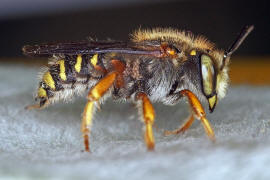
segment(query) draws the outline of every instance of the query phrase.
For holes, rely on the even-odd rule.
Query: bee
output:
[[[215,141],[215,134],[207,118],[203,107],[201,101],[208,102],[210,112],[213,112],[219,100],[225,96],[229,80],[228,71],[231,56],[251,31],[253,30],[254,26],[245,26],[231,46],[226,51],[218,49],[214,44],[202,36],[196,36],[189,32],[168,28],[140,29],[131,34],[130,40],[126,42],[108,40],[108,41],[87,40],[78,42],[50,43],[38,45],[27,45],[22,48],[24,55],[35,57],[46,57],[50,58],[47,69],[41,76],[38,87],[36,99],[39,103],[27,107],[27,109],[38,109],[46,107],[61,100],[66,101],[70,99],[74,96],[88,92],[86,105],[82,114],[81,130],[84,138],[85,151],[90,151],[90,134],[93,117],[100,103],[110,96],[115,100],[122,100],[136,103],[144,126],[144,140],[148,150],[154,150],[155,142],[152,128],[155,120],[155,113],[152,102],[160,102],[166,105],[175,105],[181,98],[186,97],[190,105],[191,112],[186,122],[174,131],[165,131],[165,135],[183,133],[191,126],[195,119],[200,120],[210,140]]]

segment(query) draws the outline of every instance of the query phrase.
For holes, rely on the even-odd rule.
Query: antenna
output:
[[[246,25],[242,30],[235,41],[232,44],[228,50],[226,50],[224,54],[223,63],[221,67],[221,69],[223,69],[225,65],[225,60],[226,62],[227,57],[229,57],[235,52],[245,39],[248,35],[254,28],[254,25]]]

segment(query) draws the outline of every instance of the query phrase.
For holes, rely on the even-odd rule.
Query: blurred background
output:
[[[270,47],[269,49],[270,35],[270,15],[267,0],[247,1],[242,0],[210,1],[182,0],[149,0],[147,1],[139,0],[40,0],[1,0],[0,13],[0,61],[8,62],[22,57],[21,47],[26,44],[34,44],[43,42],[77,40],[82,40],[90,36],[94,38],[103,39],[111,38],[117,40],[127,40],[131,32],[138,27],[146,28],[157,27],[172,27],[191,31],[195,34],[201,34],[207,37],[212,41],[216,43],[219,48],[227,48],[235,38],[243,26],[249,24],[255,24],[255,29],[235,54],[234,58],[232,68],[236,66],[242,67],[247,66],[251,63],[251,69],[247,69],[247,72],[254,71],[254,65],[266,70],[254,73],[261,74],[260,82],[266,82],[264,73],[268,73],[265,63],[269,63]],[[243,74],[242,70],[237,70],[237,72],[231,71],[234,73]],[[247,82],[250,80],[235,80],[234,78],[233,82],[241,81]]]

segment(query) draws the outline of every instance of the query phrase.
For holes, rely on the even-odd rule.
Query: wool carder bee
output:
[[[213,112],[218,101],[225,96],[229,78],[228,73],[229,64],[232,53],[236,50],[246,37],[253,30],[254,26],[246,26],[237,37],[228,50],[224,51],[219,49],[211,42],[202,36],[195,36],[189,32],[181,31],[170,28],[157,28],[144,30],[140,29],[131,34],[131,39],[127,42],[115,41],[110,40],[106,41],[88,40],[76,42],[56,43],[50,43],[31,46],[27,45],[23,47],[23,53],[28,56],[36,56],[49,57],[50,59],[47,70],[42,75],[39,84],[36,98],[40,103],[26,107],[29,109],[38,108],[43,108],[60,100],[67,100],[78,94],[82,94],[88,90],[87,101],[82,116],[81,130],[83,134],[85,147],[85,151],[90,151],[89,137],[92,123],[93,116],[100,103],[110,96],[114,99],[126,100],[136,103],[140,114],[144,123],[144,139],[148,150],[154,150],[155,144],[152,127],[154,123],[155,114],[152,102],[161,102],[167,105],[175,105],[182,97],[186,97],[190,105],[191,113],[186,122],[179,128],[173,131],[165,131],[165,135],[182,133],[190,127],[195,119],[200,120],[209,138],[215,142],[215,135],[211,126],[206,117],[206,114],[200,101],[207,100],[210,112]]]

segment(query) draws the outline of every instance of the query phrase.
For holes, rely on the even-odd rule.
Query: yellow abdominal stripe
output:
[[[47,97],[47,93],[45,89],[41,87],[38,89],[38,97]]]
[[[96,66],[98,61],[98,54],[95,54],[90,60],[91,64],[94,66]]]
[[[49,71],[47,71],[43,76],[43,80],[45,84],[46,84],[53,90],[55,90],[55,83]]]
[[[75,69],[77,73],[78,71],[78,74],[81,70],[82,56],[80,55],[78,55],[76,60]]]
[[[65,64],[64,60],[60,60],[59,62],[60,70],[59,75],[62,80],[66,81],[67,77],[66,79],[65,66]]]

